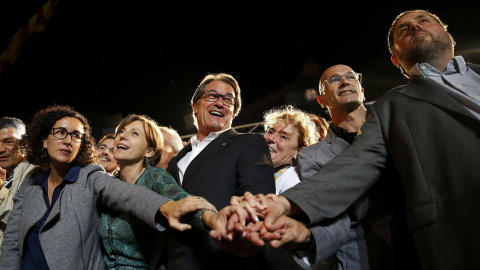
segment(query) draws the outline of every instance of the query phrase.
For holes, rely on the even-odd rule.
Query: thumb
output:
[[[169,218],[169,225],[170,227],[179,231],[184,231],[192,228],[191,227],[191,226],[187,224],[181,223],[176,219],[174,218]]]
[[[264,220],[264,225],[268,230],[272,231],[274,230],[274,226],[277,219],[278,218],[276,213],[272,212],[268,212]]]

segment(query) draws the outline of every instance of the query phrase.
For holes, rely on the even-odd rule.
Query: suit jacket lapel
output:
[[[330,149],[335,155],[336,156],[340,155],[349,145],[347,142],[340,138],[336,136],[334,132],[330,129],[329,130],[326,137],[327,138],[325,138],[330,145],[329,146]]]
[[[44,202],[42,186],[40,185],[34,187],[36,191],[31,194],[27,194],[32,197],[28,200],[24,200],[24,202],[29,202],[28,205],[24,205],[26,214],[26,221],[24,222],[22,227],[27,228],[31,227],[41,219],[47,210],[47,208]]]
[[[192,147],[191,144],[187,144],[177,155],[175,155],[169,163],[167,170],[173,177],[176,181],[178,185],[182,186],[179,180],[179,174],[178,163],[188,152],[192,151]]]
[[[238,134],[233,128],[224,132],[211,142],[209,143],[207,147],[202,150],[191,162],[187,168],[183,180],[183,184],[189,181],[191,177],[200,166],[203,165],[206,161],[219,152],[225,150],[231,142],[231,138]]]
[[[62,200],[61,200],[64,195],[65,192],[69,192],[68,189],[69,189],[68,184],[64,186],[63,189],[60,194],[52,208],[46,220],[45,221],[43,228],[42,226],[42,231],[46,226],[46,225],[57,217],[60,213],[60,207]]]
[[[472,63],[466,63],[467,66],[472,69],[475,73],[480,74],[480,65],[470,64]]]
[[[398,93],[417,99],[422,100],[429,103],[455,112],[474,119],[478,121],[478,119],[467,110],[463,105],[458,102],[446,92],[438,88],[439,87],[428,80],[420,78],[417,78],[412,80],[408,86],[401,89],[397,90]]]

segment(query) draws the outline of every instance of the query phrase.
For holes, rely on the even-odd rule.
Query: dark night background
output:
[[[307,111],[324,115],[318,103],[306,101],[303,94],[309,88],[318,89],[318,81],[325,68],[338,63],[346,64],[364,75],[363,84],[368,101],[373,101],[392,88],[408,82],[390,61],[386,38],[390,24],[401,11],[420,8],[433,12],[449,25],[449,31],[457,42],[455,55],[462,55],[469,62],[480,64],[480,4],[476,1],[451,1],[450,5],[433,2],[362,2],[338,1],[322,5],[311,5],[290,2],[286,5],[275,4],[262,6],[241,2],[230,2],[218,5],[211,3],[205,6],[152,4],[145,1],[66,1],[60,0],[43,33],[35,34],[15,63],[0,75],[0,89],[1,93],[0,116],[14,116],[28,122],[35,112],[53,104],[69,105],[84,114],[90,121],[97,139],[113,128],[121,118],[131,113],[148,114],[160,124],[174,127],[182,135],[194,133],[195,129],[184,117],[191,114],[190,98],[202,78],[208,73],[224,72],[233,75],[239,82],[242,91],[243,109],[232,125],[237,126],[260,121],[266,110],[286,104],[293,104]],[[10,44],[12,35],[22,27],[47,1],[46,0],[0,4],[2,11],[0,33],[0,51]]]

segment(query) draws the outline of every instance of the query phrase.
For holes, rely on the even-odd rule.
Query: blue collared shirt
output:
[[[81,167],[77,166],[71,168],[60,185],[57,186],[53,192],[51,205],[49,202],[48,193],[48,177],[50,173],[50,169],[47,170],[39,176],[39,181],[43,189],[43,195],[44,201],[47,207],[47,210],[43,217],[29,230],[25,239],[25,247],[21,269],[49,269],[39,238],[39,233],[63,189],[68,184],[75,183],[78,179]]]
[[[480,120],[480,76],[467,66],[462,56],[456,56],[449,62],[445,71],[441,72],[436,69],[427,63],[418,63],[417,65],[413,66],[409,73],[414,76],[419,76],[433,81],[440,86],[445,91],[461,104],[476,117]]]

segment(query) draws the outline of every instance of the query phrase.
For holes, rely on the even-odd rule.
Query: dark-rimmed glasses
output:
[[[65,139],[69,134],[70,136],[72,141],[76,142],[77,143],[81,143],[84,139],[84,137],[85,135],[77,131],[72,132],[68,132],[65,128],[61,127],[59,128],[52,128],[52,135],[57,139]]]
[[[324,93],[325,85],[326,84],[331,85],[339,84],[344,77],[347,81],[353,82],[358,81],[361,85],[362,81],[362,74],[360,73],[353,73],[349,72],[348,74],[344,75],[334,75],[322,82],[322,88],[320,92],[321,92],[322,95]]]
[[[219,94],[215,91],[214,90],[210,90],[210,91],[204,91],[205,99],[206,100],[210,102],[216,102],[221,96],[224,105],[227,106],[234,106],[235,99],[236,98],[231,95],[227,94],[228,95],[223,95]]]

